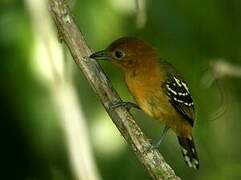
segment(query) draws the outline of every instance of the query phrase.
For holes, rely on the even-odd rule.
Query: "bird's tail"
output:
[[[183,157],[184,157],[184,160],[187,165],[187,166],[192,167],[197,170],[198,168],[199,170],[199,160],[195,146],[194,141],[192,136],[186,137],[182,137],[178,136],[178,140],[180,145],[181,145]]]

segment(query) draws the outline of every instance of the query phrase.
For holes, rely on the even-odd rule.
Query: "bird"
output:
[[[90,55],[89,57],[96,60],[105,60],[109,61],[120,68],[123,72],[125,81],[130,92],[137,104],[130,102],[120,102],[113,105],[116,108],[120,106],[123,106],[129,109],[135,107],[140,109],[153,118],[165,124],[165,126],[158,141],[152,145],[152,148],[158,148],[162,142],[169,129],[173,130],[177,136],[178,141],[181,147],[181,151],[187,166],[195,169],[199,169],[199,158],[195,146],[192,131],[195,119],[195,110],[193,100],[189,89],[187,83],[179,72],[175,68],[174,66],[160,57],[157,49],[153,47],[148,43],[143,40],[133,37],[122,37],[109,44],[104,50],[98,51]]]

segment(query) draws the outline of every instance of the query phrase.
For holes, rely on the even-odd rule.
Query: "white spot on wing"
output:
[[[180,100],[175,97],[174,96],[174,100],[181,103],[186,103],[184,101]]]
[[[182,86],[180,80],[178,79],[174,76],[174,79],[178,86],[181,87]]]
[[[184,100],[177,99],[175,96],[174,99],[173,97],[174,101],[184,104],[187,106],[192,106],[193,104],[193,102],[190,103],[186,102],[182,101]]]
[[[186,162],[190,162],[190,158],[187,156],[184,157]]]
[[[199,163],[195,158],[193,161],[194,164],[198,165]]]
[[[197,166],[195,165],[192,166],[192,167],[197,170]]]
[[[190,93],[189,89],[186,84],[187,83],[181,82],[184,87],[188,93]]]
[[[176,92],[170,88],[171,87],[167,84],[166,86],[169,91],[171,92],[175,95],[177,95],[177,92]]]
[[[183,153],[185,156],[188,152],[186,149],[182,148]]]
[[[189,94],[187,92],[181,93],[183,92],[179,92],[178,95],[181,96],[187,96]]]
[[[190,161],[186,161],[189,167],[192,167],[192,163]]]

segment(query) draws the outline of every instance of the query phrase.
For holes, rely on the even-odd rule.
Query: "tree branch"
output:
[[[140,28],[144,28],[147,20],[146,9],[146,0],[135,0],[136,10],[136,27],[142,29]]]
[[[91,144],[85,116],[84,116],[82,107],[77,98],[78,94],[71,77],[63,68],[66,64],[63,54],[63,49],[59,43],[58,43],[54,25],[51,20],[52,20],[48,10],[48,0],[24,0],[27,9],[29,13],[33,32],[33,42],[34,48],[31,60],[38,69],[38,74],[36,70],[37,79],[48,89],[49,100],[51,98],[51,103],[47,105],[48,108],[52,108],[53,112],[56,113],[56,119],[54,119],[52,123],[57,123],[61,129],[64,136],[65,146],[67,153],[72,177],[76,180],[101,180],[94,157]],[[53,174],[53,179],[59,179],[60,177],[54,173],[55,168],[52,168]],[[41,121],[40,125],[44,127],[45,122]],[[38,22],[44,22],[44,26]],[[38,132],[43,134],[46,132]],[[53,146],[53,144],[49,146]]]
[[[94,90],[99,97],[103,105],[108,113],[110,117],[125,139],[131,146],[136,155],[145,168],[153,179],[159,180],[160,179],[179,179],[171,168],[165,161],[161,154],[156,150],[146,151],[145,147],[150,145],[150,143],[134,120],[130,113],[126,109],[121,107],[111,111],[110,106],[116,102],[121,100],[119,96],[112,86],[110,82],[105,75],[98,63],[94,60],[88,58],[91,52],[87,46],[85,41],[83,37],[75,23],[71,15],[68,7],[63,0],[50,0],[50,11],[58,30],[60,38],[68,47],[72,55],[74,60],[91,85]]]
[[[210,65],[212,69],[214,75],[216,79],[219,79],[226,76],[229,77],[234,77],[241,78],[241,66],[237,64],[232,64],[227,61],[228,60],[221,59],[217,59],[219,60],[211,61]]]

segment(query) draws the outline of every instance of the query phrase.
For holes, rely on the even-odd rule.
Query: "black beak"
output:
[[[89,58],[92,58],[98,60],[105,60],[103,59],[108,60],[110,59],[106,53],[106,51],[104,50],[100,51],[94,53],[89,56]]]

